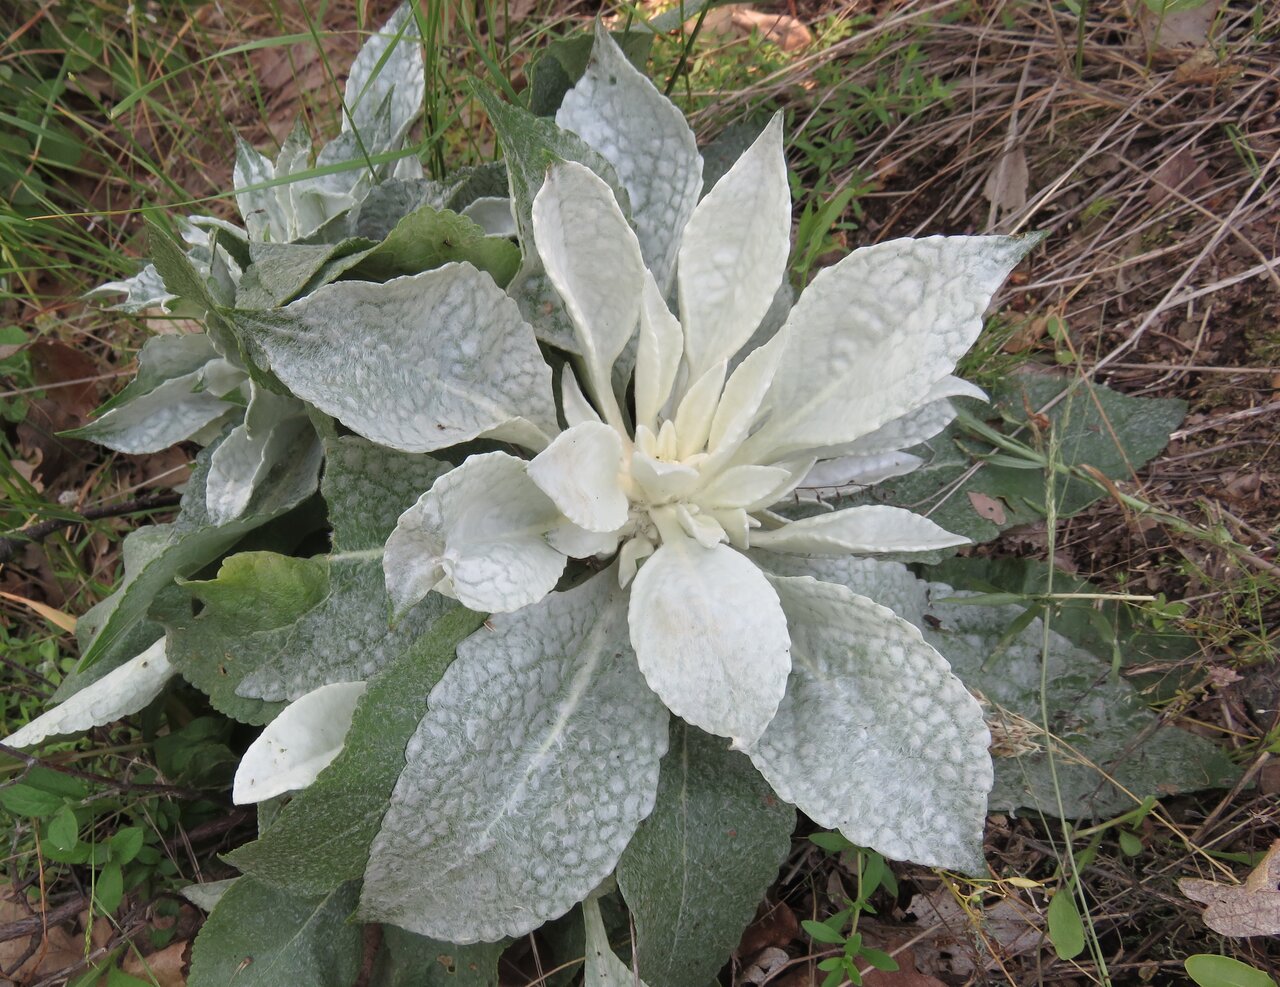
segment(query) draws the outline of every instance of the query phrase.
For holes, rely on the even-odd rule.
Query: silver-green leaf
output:
[[[662,763],[658,797],[653,813],[642,823],[618,864],[617,879],[636,926],[636,955],[642,979],[664,987],[706,987],[727,960],[788,852],[796,815],[792,807],[780,801],[745,755],[729,749],[728,742],[673,720],[671,748]]]
[[[652,809],[658,778],[658,760],[666,750],[668,714],[641,678],[627,640],[626,618],[614,573],[604,572],[578,587],[509,615],[498,615],[458,647],[458,657],[427,699],[427,712],[406,750],[407,762],[372,850],[362,897],[362,916],[462,944],[521,935],[569,909],[610,873],[638,824]]]

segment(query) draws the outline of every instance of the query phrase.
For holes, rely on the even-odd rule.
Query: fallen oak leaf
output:
[[[974,509],[978,515],[998,525],[1006,523],[1006,515],[1004,507],[1000,500],[983,493],[970,491],[967,495]]]
[[[1237,937],[1280,934],[1280,840],[1276,840],[1242,885],[1237,886],[1196,878],[1183,878],[1178,881],[1180,890],[1190,899],[1208,906],[1204,914],[1205,924],[1212,930],[1226,936]]]

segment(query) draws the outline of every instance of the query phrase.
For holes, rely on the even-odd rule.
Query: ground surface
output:
[[[1062,871],[1062,828],[1036,818],[993,817],[987,837],[994,882],[972,885],[904,867],[861,930],[903,964],[867,982],[902,987],[950,983],[1177,983],[1190,953],[1231,954],[1274,973],[1275,942],[1215,935],[1174,883],[1179,876],[1241,877],[1280,833],[1277,670],[1280,349],[1280,8],[1265,4],[1207,2],[1161,17],[1143,3],[1058,3],[795,0],[713,13],[688,55],[677,38],[656,47],[653,76],[671,87],[704,139],[778,106],[787,110],[798,201],[797,280],[856,245],[921,233],[1047,230],[1049,238],[1008,286],[971,373],[988,382],[1023,362],[1107,384],[1127,394],[1182,398],[1189,415],[1162,456],[1116,487],[1159,510],[1142,517],[1111,496],[1049,533],[1042,522],[1010,530],[980,554],[1045,559],[1108,590],[1159,596],[1158,613],[1195,639],[1164,712],[1228,749],[1244,773],[1235,788],[1170,798],[1138,822],[1075,835],[1097,951],[1061,962],[1044,935],[1046,896]],[[21,4],[0,42],[0,110],[25,123],[1,146],[4,292],[0,297],[0,484],[5,529],[36,526],[40,540],[5,543],[0,585],[4,734],[34,714],[75,655],[68,620],[103,596],[117,573],[121,534],[173,504],[191,450],[130,459],[57,437],[118,388],[147,332],[175,328],[100,312],[77,297],[93,284],[134,270],[143,206],[234,214],[228,199],[233,130],[267,146],[303,111],[317,131],[333,127],[334,87],[358,44],[351,2],[332,3],[319,24],[291,4],[238,1],[170,8],[107,3],[68,14],[51,5]],[[179,983],[198,914],[170,891],[199,874],[224,874],[213,854],[237,843],[250,823],[219,790],[239,738],[191,710],[170,710],[203,760],[198,772],[155,739],[159,719],[111,729],[46,756],[51,765],[100,794],[94,812],[74,821],[82,840],[140,828],[147,851],[126,867],[123,904],[97,919],[103,869],[55,865],[16,812],[0,909],[0,981],[56,985],[110,956],[145,982]],[[592,5],[515,0],[490,17],[450,10],[434,58],[430,124],[444,133],[439,157],[451,166],[491,156],[493,140],[459,82],[486,72],[481,47],[522,87],[524,68],[545,37],[590,23]],[[811,964],[827,948],[806,938],[797,920],[831,915],[857,883],[848,862],[802,839],[739,951],[738,983],[820,984]],[[538,979],[533,947],[512,951],[511,984]],[[0,753],[0,781],[28,769]],[[297,42],[234,48],[289,33]]]

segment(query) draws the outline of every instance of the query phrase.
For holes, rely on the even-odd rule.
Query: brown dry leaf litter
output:
[[[1195,878],[1183,878],[1178,882],[1181,890],[1190,899],[1207,905],[1204,915],[1205,924],[1216,932],[1232,937],[1269,936],[1280,935],[1280,840],[1276,840],[1262,860],[1247,877],[1242,886]]]

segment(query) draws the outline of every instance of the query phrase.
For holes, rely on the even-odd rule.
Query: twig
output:
[[[83,893],[76,896],[49,910],[0,926],[0,942],[5,942],[42,932],[47,926],[56,925],[79,914],[87,906],[89,899]]]
[[[23,773],[33,767],[39,766],[55,772],[105,786],[111,790],[148,792],[157,795],[168,795],[180,798],[194,799],[206,797],[208,793],[204,791],[163,784],[128,782],[123,782],[110,777],[63,766],[56,762],[43,759],[0,742],[0,753],[9,757],[25,765]]]
[[[0,539],[0,564],[10,562],[20,548],[29,543],[39,543],[57,531],[85,522],[175,506],[180,502],[180,495],[174,492],[141,497],[116,504],[88,508],[80,515],[70,518],[51,518],[16,530]]]
[[[1261,405],[1236,411],[1192,426],[1172,433],[1171,440],[1180,440],[1203,431],[1219,428],[1223,425],[1236,421],[1280,411],[1280,399]]]

